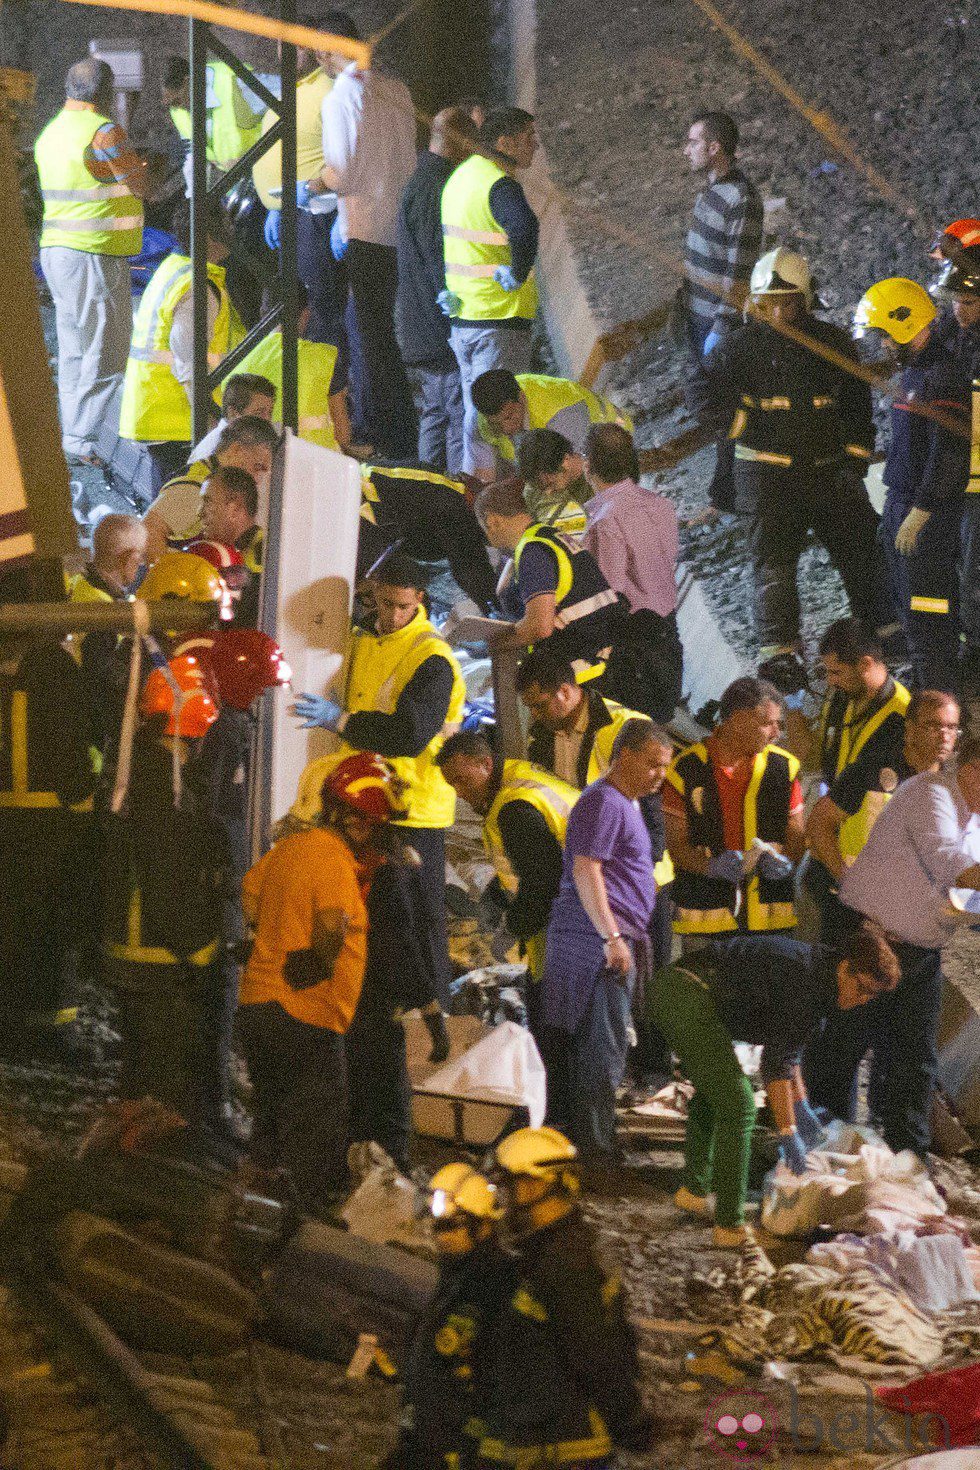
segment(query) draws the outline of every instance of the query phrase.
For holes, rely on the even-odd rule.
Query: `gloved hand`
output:
[[[302,721],[301,729],[323,728],[336,731],[340,719],[343,714],[343,709],[337,702],[329,697],[319,696],[303,693],[297,699],[289,711]]]
[[[331,227],[330,236],[330,246],[333,257],[339,264],[344,258],[348,250],[349,241],[345,237],[342,230],[338,213]]]
[[[794,1115],[798,1133],[805,1146],[809,1150],[822,1146],[826,1140],[827,1134],[816,1114],[805,1097],[794,1102]]]
[[[430,1035],[431,1043],[431,1048],[428,1060],[434,1064],[442,1064],[448,1058],[450,1051],[450,1040],[445,1017],[441,1009],[434,1011],[422,1011],[422,1018]]]
[[[757,875],[768,881],[779,881],[791,877],[794,871],[794,864],[790,859],[780,854],[765,851],[760,854],[756,867]]]
[[[516,941],[503,921],[495,930],[489,941],[489,948],[494,960],[499,963],[505,963]]]
[[[926,525],[931,518],[931,512],[913,507],[905,517],[896,535],[895,542],[896,549],[900,554],[908,556],[914,554],[920,536]]]
[[[267,211],[264,227],[264,235],[265,241],[270,250],[277,250],[280,244],[281,224],[281,209],[271,209]]]
[[[743,874],[744,853],[736,850],[727,850],[719,854],[712,856],[708,863],[705,876],[717,880],[724,881],[735,886],[740,884]]]
[[[791,1131],[780,1134],[778,1147],[781,1161],[791,1170],[794,1175],[801,1176],[806,1172],[806,1164],[807,1150],[798,1130],[794,1127]]]
[[[308,206],[311,197],[309,181],[305,181],[297,180],[296,187],[296,203],[298,208],[304,208]]]
[[[511,267],[506,265],[500,265],[493,271],[493,278],[502,289],[508,292],[514,292],[520,290],[522,283],[516,277]]]
[[[445,316],[449,317],[458,316],[462,307],[462,299],[454,292],[444,289],[437,294],[437,304]]]

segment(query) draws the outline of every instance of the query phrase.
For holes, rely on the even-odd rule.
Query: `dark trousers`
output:
[[[622,977],[603,969],[597,978],[588,1010],[576,1031],[571,1035],[567,1054],[568,1134],[584,1158],[599,1159],[612,1155],[615,1149],[615,1106],[616,1092],[625,1074],[634,972]]]
[[[376,453],[390,458],[410,460],[417,452],[418,426],[411,391],[395,336],[394,316],[397,281],[397,256],[394,248],[351,239],[345,258],[349,284],[346,320],[349,344],[353,431],[355,440],[373,445]]]
[[[375,514],[375,524],[361,518],[356,572],[361,578],[383,553],[398,542],[404,551],[421,561],[448,561],[453,577],[463,592],[485,611],[495,606],[497,576],[493,570],[479,523],[464,496],[451,487],[380,476],[379,503],[372,507]]]
[[[404,1031],[402,1025],[375,1007],[360,1007],[345,1038],[350,1096],[350,1136],[353,1141],[373,1140],[380,1144],[403,1171],[408,1169],[408,1151],[411,1128],[411,1089],[407,1069]]]
[[[652,1007],[638,998],[634,1006],[634,1024],[638,1042],[629,1055],[629,1074],[639,1082],[654,1081],[664,1085],[670,1078],[672,1071],[672,1054],[669,1042],[652,1018]],[[674,910],[671,884],[658,889],[649,929],[651,948],[651,971],[653,975],[671,962]]]
[[[332,253],[330,237],[332,227],[337,217],[336,211],[326,214],[314,214],[305,209],[297,212],[297,273],[308,294],[310,314],[305,335],[308,340],[337,346],[341,365],[346,367],[347,353],[345,314],[347,290],[346,268],[343,262],[337,262]]]
[[[420,872],[437,967],[434,983],[435,994],[444,1010],[449,1011],[449,985],[451,977],[446,922],[445,877],[445,829],[405,827],[402,831],[405,841],[418,852],[422,864]]]
[[[190,442],[174,441],[162,441],[146,444],[151,466],[151,494],[154,499],[164,484],[185,469],[192,446]]]
[[[286,1168],[291,1178],[301,1209],[318,1215],[329,1205],[331,1192],[344,1185],[348,1136],[348,1100],[345,1037],[331,1030],[296,1020],[275,1002],[243,1005],[238,1014],[239,1035],[253,1087],[253,1129],[249,1156],[262,1169]]]
[[[882,513],[881,532],[892,600],[908,645],[912,666],[914,687],[958,691],[960,634],[958,569],[962,512],[960,501],[937,509],[921,532],[913,555],[903,555],[895,548],[895,537],[911,506],[906,500],[888,493]]]
[[[844,584],[853,614],[877,629],[889,626],[894,620],[878,533],[878,519],[859,474],[845,466],[782,468],[735,459],[736,504],[739,511],[749,515],[749,542],[753,569],[756,635],[763,650],[795,646],[800,638],[800,606],[797,582],[798,564],[811,532],[827,551]]]
[[[451,355],[449,363],[416,366],[412,369],[419,400],[418,456],[420,463],[456,475],[463,467],[463,424],[465,411],[461,376],[456,361]]]
[[[812,1104],[828,1108],[835,1116],[853,1121],[859,1064],[870,1047],[874,1049],[879,1076],[875,1091],[876,1111],[880,1111],[884,1140],[894,1152],[907,1148],[924,1156],[931,1139],[930,1117],[933,1092],[938,1070],[937,1036],[942,980],[940,951],[897,942],[893,944],[901,966],[901,978],[895,991],[854,1009],[829,1017],[822,1031],[809,1042],[804,1057],[804,1077]]]
[[[220,1121],[220,1087],[215,1053],[207,1038],[207,1018],[221,980],[218,966],[194,966],[187,964],[140,964],[107,959],[107,975],[117,994],[122,1048],[119,1088],[122,1098],[154,1097],[187,1120],[191,1127],[215,1128]]]

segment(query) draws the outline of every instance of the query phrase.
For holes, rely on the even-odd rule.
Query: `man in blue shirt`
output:
[[[846,1113],[839,1100],[851,1096],[853,1077],[866,1050],[873,1045],[882,1080],[879,1095],[884,1140],[895,1152],[908,1148],[923,1156],[930,1145],[930,1108],[938,1068],[937,1035],[941,987],[941,949],[959,923],[951,890],[980,890],[980,738],[964,740],[957,762],[939,772],[919,774],[903,784],[879,816],[861,852],[841,878],[840,897],[844,910],[876,919],[883,926],[898,957],[903,975],[895,992],[869,1004],[858,1017],[830,1021],[807,1058],[804,1070],[811,1101]]]

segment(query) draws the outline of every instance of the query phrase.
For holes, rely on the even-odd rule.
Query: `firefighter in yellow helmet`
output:
[[[430,1181],[430,1205],[434,1238],[440,1262],[439,1285],[416,1330],[405,1370],[405,1385],[398,1443],[385,1465],[387,1470],[466,1470],[477,1465],[480,1441],[485,1429],[483,1414],[495,1317],[516,1286],[514,1258],[502,1249],[497,1234],[500,1206],[496,1187],[469,1163],[453,1162],[440,1169]]]
[[[216,569],[205,559],[193,553],[178,551],[167,551],[162,554],[150,568],[136,594],[141,601],[152,602],[168,600],[213,603],[216,622],[225,592],[223,581]],[[165,637],[173,644],[181,637],[176,630],[167,630]]]
[[[964,494],[969,472],[969,385],[938,326],[936,305],[918,282],[894,277],[872,285],[855,312],[855,335],[883,339],[890,354],[902,367],[899,391],[891,408],[891,441],[883,474],[887,491],[882,514],[882,537],[891,596],[908,642],[914,686],[952,692],[958,688],[960,632],[957,573]]]
[[[653,1424],[638,1392],[639,1367],[634,1333],[627,1322],[620,1282],[603,1270],[579,1206],[580,1181],[575,1146],[555,1128],[524,1128],[509,1135],[495,1148],[496,1174],[504,1208],[504,1227],[520,1257],[516,1283],[496,1322],[494,1360],[486,1406],[487,1430],[480,1449],[482,1465],[549,1464],[582,1467],[610,1466],[615,1448],[642,1453],[652,1448]]]

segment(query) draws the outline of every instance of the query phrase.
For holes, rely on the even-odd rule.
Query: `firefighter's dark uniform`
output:
[[[399,1017],[409,1011],[429,1005],[437,998],[436,980],[437,966],[427,904],[419,867],[410,861],[385,860],[375,871],[367,897],[368,921],[367,956],[364,981],[354,1018],[344,1038],[347,1055],[352,1139],[378,1141],[401,1168],[407,1170],[411,1115],[411,1088],[407,1070],[404,1030]]]
[[[703,363],[704,377],[696,405],[704,423],[726,427],[735,445],[735,510],[747,517],[755,586],[755,620],[758,640],[764,651],[795,647],[800,637],[800,610],[796,568],[811,531],[826,548],[845,585],[853,613],[877,629],[891,628],[894,622],[877,535],[878,521],[862,481],[874,446],[871,394],[866,382],[761,322],[750,322],[723,339]],[[798,329],[833,353],[854,361],[854,346],[842,330],[808,315]]]
[[[614,1447],[642,1451],[650,1445],[651,1421],[638,1392],[639,1369],[635,1336],[626,1316],[619,1280],[606,1274],[598,1262],[588,1228],[577,1208],[556,1223],[524,1239],[517,1283],[503,1307],[495,1333],[494,1359],[486,1405],[487,1430],[481,1444],[481,1466],[525,1470],[556,1464],[572,1469],[609,1465]]]
[[[958,582],[960,537],[964,495],[969,473],[969,383],[941,336],[935,333],[902,373],[899,396],[892,402],[891,441],[884,473],[887,493],[882,515],[882,533],[893,603],[901,621],[911,656],[914,686],[954,692],[958,689],[960,636]],[[931,513],[911,555],[902,555],[895,547],[896,534],[912,508]],[[950,422],[950,428],[917,410],[930,408]]]
[[[419,1321],[404,1372],[404,1395],[398,1446],[386,1464],[386,1470],[469,1470],[477,1463],[479,1445],[486,1428],[483,1413],[493,1361],[497,1319],[518,1286],[518,1263],[492,1240],[481,1244],[463,1257],[442,1259],[438,1289]]]
[[[488,557],[486,545],[463,481],[434,471],[413,466],[363,466],[361,516],[357,566],[358,579],[364,576],[376,560],[397,542],[408,555],[425,562],[446,560],[459,587],[485,613],[495,605],[496,577]]]
[[[97,937],[97,892],[92,880],[96,866],[92,802],[99,764],[84,677],[75,660],[57,642],[33,641],[0,674],[0,1010],[8,1037],[26,1028],[55,1026],[75,1018],[65,1001],[81,946]]]
[[[152,741],[135,747],[126,816],[106,817],[105,910],[104,956],[107,978],[117,991],[121,1014],[123,1050],[120,1092],[125,1097],[153,1096],[195,1125],[216,1126],[213,1103],[219,1092],[214,1075],[217,1059],[208,1041],[208,1022],[221,981],[222,896],[227,860],[225,840],[191,760],[184,767],[181,807],[173,802],[171,751]]]
[[[980,325],[962,330],[951,315],[943,320],[937,334],[951,353],[969,395],[969,466],[961,527],[960,586],[960,617],[963,634],[962,663],[962,693],[964,704],[970,706],[970,725],[976,725],[975,710],[980,704]]]

